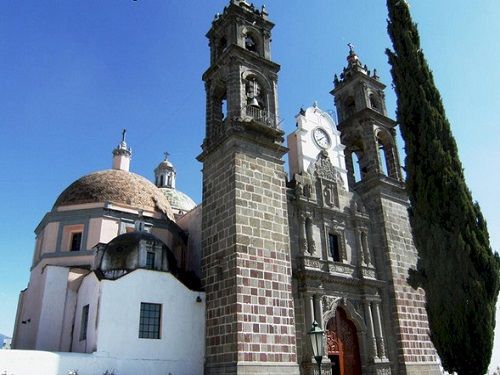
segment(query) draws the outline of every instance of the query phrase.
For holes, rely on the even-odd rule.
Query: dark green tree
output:
[[[406,184],[411,206],[410,219],[419,259],[416,270],[410,270],[409,282],[414,288],[421,287],[425,290],[427,299],[426,308],[429,320],[431,338],[446,370],[455,371],[460,375],[481,375],[486,373],[492,352],[495,322],[495,308],[500,282],[500,262],[498,254],[493,254],[490,246],[486,223],[477,203],[473,202],[471,194],[466,185],[456,144],[451,132],[439,92],[435,86],[433,78],[421,48],[417,27],[412,20],[406,0],[387,0],[389,14],[388,29],[395,51],[387,50],[397,97],[397,117],[405,144],[406,156]]]

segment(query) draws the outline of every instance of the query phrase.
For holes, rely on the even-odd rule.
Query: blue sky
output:
[[[168,151],[178,171],[178,187],[199,203],[201,199],[201,165],[195,159],[204,135],[205,96],[201,75],[208,66],[208,42],[205,37],[215,13],[222,12],[226,0],[198,1],[121,0],[49,1],[0,1],[0,157],[0,208],[0,276],[0,333],[11,334],[19,291],[27,285],[34,241],[33,230],[63,189],[82,174],[111,167],[111,150],[119,142],[121,129],[127,127],[129,144],[133,149],[132,171],[150,178],[164,151]],[[481,206],[489,225],[492,247],[500,250],[500,206],[496,191],[500,181],[495,162],[500,160],[498,113],[500,98],[500,51],[497,47],[500,30],[500,3],[496,0],[469,1],[465,0],[410,0],[412,14],[419,27],[424,51],[443,99],[459,149],[469,187]],[[386,9],[384,0],[289,1],[267,0],[266,4],[271,20],[277,24],[273,32],[272,56],[282,67],[278,81],[280,113],[285,131],[289,134],[294,129],[294,117],[301,106],[311,105],[315,99],[324,110],[334,109],[331,95],[333,75],[343,68],[348,50],[346,44],[352,41],[363,63],[376,70],[387,85],[387,102],[390,113],[394,113],[395,102],[385,50],[390,44],[386,31]]]

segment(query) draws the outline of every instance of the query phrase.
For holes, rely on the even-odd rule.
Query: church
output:
[[[416,265],[417,258],[408,218],[408,206],[396,141],[396,123],[387,114],[383,85],[375,71],[367,68],[350,45],[345,69],[335,76],[331,92],[338,118],[314,105],[297,113],[295,131],[287,135],[280,129],[277,82],[280,66],[271,59],[271,33],[273,26],[265,7],[258,8],[242,0],[233,0],[216,16],[208,32],[210,63],[202,78],[206,89],[206,130],[198,160],[203,166],[203,194],[200,206],[176,188],[176,169],[167,156],[154,168],[154,181],[131,172],[131,152],[125,132],[112,152],[111,169],[85,175],[64,189],[35,229],[36,241],[28,286],[20,295],[12,345],[20,367],[12,367],[16,374],[28,373],[36,366],[46,374],[67,374],[78,369],[78,374],[161,374],[182,375],[319,374],[346,375],[440,375],[439,360],[430,338],[423,290],[413,290],[406,282],[408,270]],[[313,327],[322,333],[323,353],[315,354],[309,337]]]

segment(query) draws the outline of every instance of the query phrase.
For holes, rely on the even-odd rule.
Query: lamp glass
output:
[[[311,329],[308,334],[309,334],[314,355],[314,357],[322,357],[324,352],[324,344],[323,335],[324,331],[322,330],[321,329],[316,321],[314,321],[312,325]]]

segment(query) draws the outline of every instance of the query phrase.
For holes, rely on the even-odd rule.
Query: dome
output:
[[[61,193],[54,204],[54,208],[71,205],[90,203],[95,203],[108,202],[118,204],[124,204],[139,209],[159,212],[163,213],[173,220],[174,217],[172,209],[165,195],[155,185],[145,178],[137,174],[121,170],[110,169],[93,173],[82,177],[74,182]]]
[[[160,164],[156,167],[155,171],[169,170],[173,170],[174,168],[173,164],[168,160],[167,161],[166,159],[159,163]]]
[[[170,204],[171,208],[175,211],[177,210],[185,212],[191,211],[192,209],[196,207],[196,203],[186,194],[178,190],[171,188],[159,188],[163,193],[166,198]]]
[[[136,231],[119,235],[109,242],[98,254],[98,270],[104,278],[111,279],[116,279],[139,268],[161,271],[170,272],[177,276],[178,270],[176,260],[173,254],[163,242],[152,234],[145,232]]]

